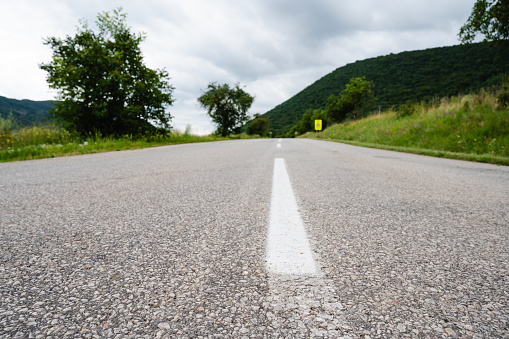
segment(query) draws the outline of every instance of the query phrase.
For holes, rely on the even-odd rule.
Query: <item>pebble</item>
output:
[[[445,328],[445,332],[450,336],[454,336],[455,337],[457,335],[455,331],[453,329],[449,328]]]
[[[171,327],[169,323],[165,322],[162,322],[158,324],[158,326],[160,329],[164,329],[167,330],[171,329]]]
[[[406,332],[406,326],[402,324],[398,324],[397,328],[399,332],[404,333]]]

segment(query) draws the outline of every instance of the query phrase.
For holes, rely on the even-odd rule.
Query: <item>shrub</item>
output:
[[[500,93],[497,98],[498,107],[501,109],[505,109],[509,107],[509,92],[505,91],[505,92]]]
[[[0,134],[7,134],[16,129],[20,126],[19,125],[18,123],[11,112],[7,118],[5,119],[0,116]]]
[[[398,110],[396,113],[396,118],[402,118],[404,117],[413,115],[415,112],[415,108],[412,102],[408,101],[405,105],[400,105]]]

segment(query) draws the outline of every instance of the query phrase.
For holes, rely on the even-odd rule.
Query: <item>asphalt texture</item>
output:
[[[245,338],[366,337],[442,337],[509,338],[509,168],[384,151],[313,140],[267,139],[207,143],[0,164],[0,338],[42,338],[53,337],[86,338],[169,338],[232,337]],[[265,265],[274,158],[283,157],[319,271],[316,276],[285,276],[269,273]]]

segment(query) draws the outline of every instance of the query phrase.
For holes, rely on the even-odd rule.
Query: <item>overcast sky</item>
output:
[[[49,46],[43,45],[43,38],[51,36],[63,38],[67,35],[74,36],[79,19],[86,19],[93,28],[98,13],[122,7],[128,15],[127,22],[134,32],[145,32],[147,37],[141,46],[146,65],[151,68],[165,68],[171,76],[170,82],[176,89],[173,95],[177,100],[169,110],[174,118],[172,125],[181,131],[190,123],[194,133],[210,132],[215,129],[203,109],[199,107],[196,100],[211,81],[234,84],[239,81],[250,94],[257,96],[249,114],[266,112],[294,95],[320,78],[338,68],[358,60],[389,54],[458,44],[457,34],[470,15],[475,0],[145,0],[44,0],[1,0],[0,5],[0,47],[0,96],[18,99],[45,100],[54,99],[56,94],[47,87],[46,74],[37,65],[51,61],[52,52]]]

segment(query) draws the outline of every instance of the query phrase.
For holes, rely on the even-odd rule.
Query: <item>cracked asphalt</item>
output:
[[[294,139],[264,139],[197,144],[0,164],[0,338],[103,338],[195,338],[206,337],[275,338],[339,337],[364,338],[406,337],[411,338],[447,337],[498,338],[509,337],[509,168],[355,147],[322,141]],[[284,158],[292,185],[320,272],[319,276],[282,276],[266,273],[265,249],[269,216],[274,158]]]

